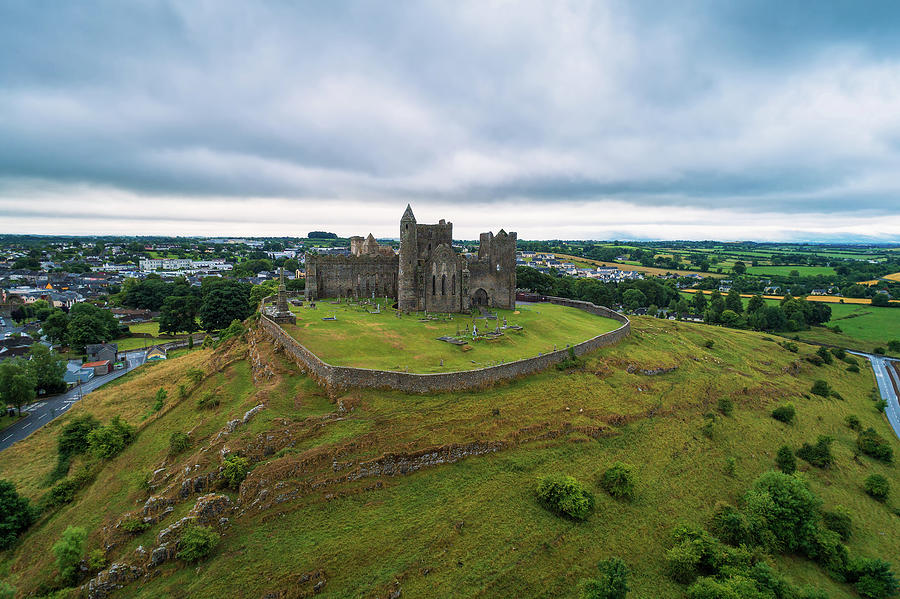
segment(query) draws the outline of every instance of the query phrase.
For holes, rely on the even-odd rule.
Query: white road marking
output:
[[[9,435],[2,440],[4,442],[8,439],[12,437],[12,434]]]

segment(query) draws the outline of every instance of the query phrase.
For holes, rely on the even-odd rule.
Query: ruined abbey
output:
[[[400,220],[400,244],[399,255],[391,247],[379,245],[371,234],[366,238],[352,236],[349,256],[308,253],[306,257],[306,299],[353,297],[358,298],[387,297],[396,299],[398,307],[402,311],[468,312],[474,307],[514,308],[515,302],[516,277],[515,268],[516,233],[501,231],[495,236],[489,232],[481,234],[477,256],[457,253],[452,246],[452,224],[444,221],[430,225],[417,223],[409,205]]]

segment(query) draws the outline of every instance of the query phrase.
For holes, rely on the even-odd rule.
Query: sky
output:
[[[189,2],[4,0],[0,5],[0,233],[304,236],[310,229],[395,238],[407,202],[421,222],[452,221],[457,239],[474,239],[483,230],[517,231],[520,239],[683,239],[900,242],[900,2],[656,1],[647,0],[494,2],[489,0],[330,2],[195,0]]]

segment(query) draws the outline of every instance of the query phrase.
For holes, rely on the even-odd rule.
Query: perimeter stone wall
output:
[[[428,393],[458,391],[485,388],[502,381],[510,380],[542,371],[568,358],[568,349],[561,350],[504,364],[472,370],[430,374],[422,373],[413,373],[329,365],[287,333],[276,323],[261,313],[259,321],[262,329],[279,346],[306,372],[332,393],[351,388],[375,388],[396,390],[411,393]],[[630,335],[630,323],[627,317],[610,309],[587,302],[553,297],[546,297],[550,303],[576,308],[600,316],[616,320],[622,324],[619,328],[596,336],[571,347],[577,357],[603,347],[617,343]]]

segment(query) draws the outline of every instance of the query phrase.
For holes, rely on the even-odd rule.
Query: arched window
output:
[[[455,272],[452,276],[452,278],[451,295],[455,295],[456,291],[456,279]]]
[[[433,275],[432,280],[432,295],[435,295],[436,291],[436,277],[437,276]]]
[[[446,293],[446,275],[442,273],[442,296],[447,294]]]

